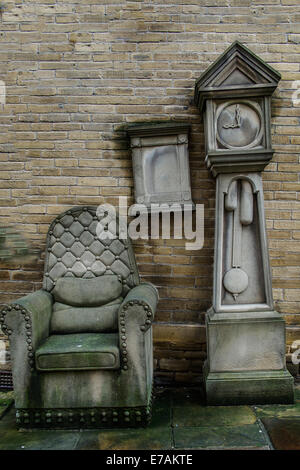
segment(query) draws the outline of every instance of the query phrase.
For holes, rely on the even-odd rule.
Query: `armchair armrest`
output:
[[[49,336],[50,321],[52,310],[53,299],[51,294],[44,290],[40,290],[27,295],[19,299],[15,302],[4,307],[0,314],[0,324],[4,333],[5,333],[9,336],[13,334],[20,336],[20,326],[23,322],[26,330],[27,343],[31,345],[31,350],[35,350],[42,340]]]
[[[157,304],[159,298],[157,289],[153,284],[149,283],[142,283],[130,290],[121,305],[119,309],[119,316],[130,307],[134,306],[136,307],[140,306],[141,308],[130,309],[130,316],[135,316],[136,320],[140,325],[141,331],[145,332],[150,326],[154,318],[155,313]]]
[[[141,376],[145,373],[145,369],[152,360],[152,329],[150,328],[153,320],[158,300],[158,293],[156,288],[150,283],[143,283],[131,289],[120,306],[119,311],[119,334],[121,357],[121,366],[124,371],[132,370],[137,375]]]
[[[43,290],[40,290],[23,297],[10,305],[6,305],[0,312],[0,325],[3,332],[9,336],[11,354],[13,365],[13,378],[15,394],[16,407],[27,407],[29,400],[29,386],[34,368],[34,355],[35,351],[42,341],[49,336],[50,324],[53,300],[51,294]]]

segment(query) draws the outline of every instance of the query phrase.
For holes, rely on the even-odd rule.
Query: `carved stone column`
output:
[[[280,79],[280,74],[256,56],[239,42],[235,42],[198,80],[195,87],[195,101],[204,114],[206,149],[206,163],[216,180],[216,208],[213,304],[207,315],[207,330],[208,358],[204,369],[207,399],[208,404],[238,404],[293,403],[293,379],[285,367],[285,323],[282,317],[274,310],[265,223],[263,191],[261,172],[272,158],[270,123],[271,96]]]

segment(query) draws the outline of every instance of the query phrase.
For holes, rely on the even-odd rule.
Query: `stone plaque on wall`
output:
[[[175,203],[192,205],[188,153],[188,142],[189,124],[183,123],[165,123],[153,124],[148,123],[130,125],[127,129],[130,139],[130,143],[132,151],[135,195],[135,202],[139,204],[144,204],[148,207],[153,203],[160,204],[164,203],[171,204]]]

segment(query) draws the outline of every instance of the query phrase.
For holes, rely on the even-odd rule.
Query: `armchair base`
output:
[[[148,406],[119,408],[115,407],[103,408],[88,408],[40,409],[36,408],[16,409],[16,419],[17,427],[21,429],[79,429],[118,428],[128,428],[145,427],[151,422],[152,404],[152,394]]]

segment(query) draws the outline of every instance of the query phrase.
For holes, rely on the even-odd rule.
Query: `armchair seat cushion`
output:
[[[51,333],[57,333],[61,334],[68,333],[93,333],[116,332],[118,329],[118,310],[123,299],[122,297],[104,306],[96,307],[74,307],[56,302],[53,306],[53,311],[51,319]]]
[[[120,366],[119,341],[117,333],[81,333],[83,334],[50,335],[44,343],[36,350],[35,357],[37,370],[42,371],[71,371],[75,370],[118,369]]]

